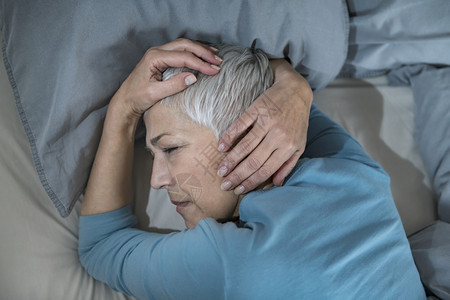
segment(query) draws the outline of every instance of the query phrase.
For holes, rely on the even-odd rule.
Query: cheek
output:
[[[215,159],[206,157],[202,151],[196,148],[194,148],[189,151],[187,151],[181,155],[171,162],[171,169],[174,175],[185,174],[191,174],[194,178],[200,182],[201,187],[220,187],[221,178],[218,177],[217,172],[217,168],[219,160],[215,156]]]
[[[201,199],[204,189],[202,184],[198,178],[194,174],[186,172],[178,173],[174,178],[175,182],[175,187],[169,191],[172,200],[177,201],[182,201],[191,200],[197,203]]]
[[[220,190],[220,186],[221,184],[222,178],[217,175],[218,168],[219,164],[222,160],[225,155],[220,153],[213,157],[208,158],[203,156],[199,154],[195,155],[191,158],[190,167],[191,172],[197,176],[204,186],[211,186]]]
[[[187,151],[182,154],[184,155],[179,155],[170,161],[168,165],[169,172],[172,174],[174,187],[170,193],[171,197],[175,197],[174,200],[181,201],[182,199],[187,200],[188,197],[195,202],[199,201],[205,189],[208,185],[208,178],[205,179],[204,170],[198,166],[194,155],[191,151]]]
[[[185,174],[189,174],[193,175],[195,170],[194,169],[195,165],[191,151],[184,151],[174,155],[167,160],[167,166],[169,171],[175,179],[176,178],[182,175],[182,178]]]
[[[177,197],[181,197],[181,194],[188,195],[204,213],[208,213],[208,217],[213,217],[219,214],[222,218],[224,213],[227,214],[229,210],[233,210],[235,206],[237,197],[232,191],[225,192],[220,189],[221,179],[217,174],[218,163],[222,160],[225,154],[217,151],[216,146],[211,143],[206,146],[194,147],[184,150],[172,159],[169,163],[169,169],[175,180],[178,189],[173,190],[178,192]]]
[[[232,191],[222,191],[219,186],[211,185],[206,188],[203,191],[200,201],[196,204],[203,210],[207,217],[212,217],[216,219],[226,219],[231,218],[235,210],[238,198]]]

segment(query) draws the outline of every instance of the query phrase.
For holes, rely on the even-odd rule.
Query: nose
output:
[[[172,180],[172,177],[167,165],[167,163],[162,159],[155,157],[153,162],[151,180],[151,186],[156,189],[165,188],[167,188],[170,184]]]

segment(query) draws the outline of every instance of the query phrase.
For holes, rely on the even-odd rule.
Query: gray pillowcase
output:
[[[176,1],[136,0],[132,1],[110,0],[62,1],[46,0],[42,1],[4,0],[0,2],[0,15],[2,26],[2,46],[4,61],[13,90],[18,111],[29,141],[36,169],[44,188],[62,216],[68,216],[73,206],[84,191],[101,133],[102,124],[109,100],[149,47],[168,42],[182,36],[193,39],[250,46],[255,38],[258,46],[274,57],[289,57],[295,68],[305,76],[315,90],[323,87],[337,75],[345,59],[347,46],[348,17],[344,1],[329,0],[277,1],[219,1],[197,0]]]

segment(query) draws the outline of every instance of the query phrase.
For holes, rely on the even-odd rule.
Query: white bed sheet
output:
[[[7,79],[3,63],[0,63],[0,196],[1,203],[0,214],[0,300],[13,300],[108,299],[130,299],[113,291],[106,285],[93,279],[82,267],[78,260],[77,249],[78,223],[78,217],[80,210],[80,202],[76,206],[74,211],[68,218],[62,219],[41,185],[33,165],[31,155],[24,131],[16,111],[11,88]]]
[[[80,209],[80,202],[76,206],[73,213],[66,219],[61,218],[41,186],[33,165],[26,138],[15,108],[12,92],[2,63],[0,69],[0,197],[2,206],[0,212],[0,299],[129,299],[123,295],[115,292],[89,276],[79,264],[77,253],[78,216]],[[365,81],[345,80],[336,81],[316,96],[317,105],[353,134],[373,157],[381,163],[391,175],[393,194],[407,233],[412,233],[428,225],[436,218],[435,205],[427,176],[413,140],[413,103],[410,88],[388,87],[383,77]],[[135,153],[137,160],[134,171],[135,187],[135,198],[141,200],[134,202],[141,228],[147,228],[150,220],[144,211],[149,211],[151,227],[176,229],[185,227],[164,193],[150,193],[150,200],[147,206],[148,185],[151,162],[141,143]]]
[[[429,179],[414,139],[414,111],[415,107],[411,87],[392,87],[387,85],[386,77],[377,77],[364,80],[337,80],[316,96],[316,102],[323,111],[349,131],[351,135],[355,137],[372,157],[381,164],[391,177],[391,188],[395,202],[403,223],[406,233],[410,235],[434,222],[437,218],[436,204]]]

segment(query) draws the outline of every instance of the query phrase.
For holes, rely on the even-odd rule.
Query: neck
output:
[[[268,179],[257,187],[257,188],[254,189],[254,191],[260,190],[264,190],[270,188],[274,185],[272,181],[272,177],[271,177]],[[239,209],[241,201],[245,196],[246,195],[239,195],[234,214],[233,215],[233,220],[234,218],[238,219],[239,217]]]

